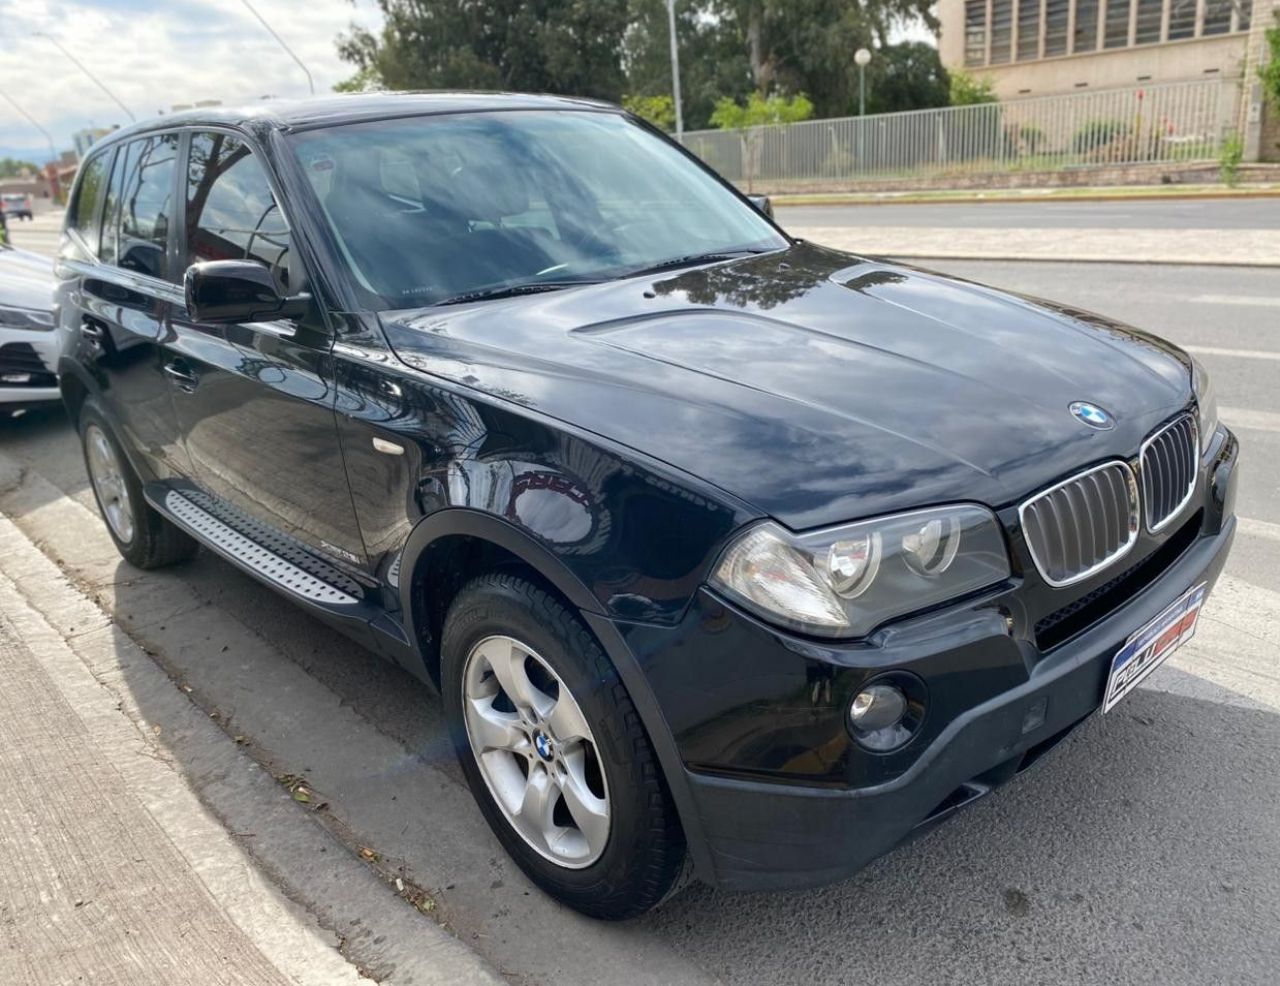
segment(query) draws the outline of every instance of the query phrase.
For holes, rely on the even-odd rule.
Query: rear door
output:
[[[75,274],[78,291],[72,302],[79,321],[72,327],[80,361],[94,367],[107,409],[145,479],[179,476],[188,471],[173,410],[165,353],[168,310],[181,296],[172,279],[169,239],[175,211],[179,134],[175,131],[136,138],[89,163],[70,225],[79,239],[72,257],[62,263]],[[96,262],[85,257],[96,253]]]
[[[185,304],[172,308],[169,320],[173,346],[189,379],[175,393],[175,404],[196,481],[208,493],[258,523],[336,561],[362,567],[364,555],[339,449],[334,411],[332,336],[317,304],[304,318],[218,326],[202,324],[188,317]],[[295,294],[304,289],[307,281],[292,245],[292,234],[264,162],[241,133],[212,129],[190,132],[183,175],[184,214],[180,266],[208,260],[254,260],[271,269],[284,293]]]

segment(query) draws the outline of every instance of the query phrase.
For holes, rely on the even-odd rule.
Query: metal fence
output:
[[[749,186],[759,183],[790,186],[817,185],[866,179],[943,177],[952,175],[1047,171],[1105,165],[1209,160],[1216,158],[1233,121],[1239,97],[1238,81],[1211,80],[1033,98],[971,106],[822,120],[733,131],[698,131],[685,133],[684,143],[728,179]]]

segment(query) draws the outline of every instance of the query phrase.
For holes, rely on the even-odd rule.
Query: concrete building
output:
[[[991,80],[1000,99],[1218,77],[1239,79],[1244,69],[1255,1],[1262,11],[1271,6],[1271,0],[939,0],[938,11],[941,22],[940,55],[947,69],[961,68]]]
[[[1239,108],[1233,128],[1246,139],[1246,160],[1275,156],[1269,136],[1279,114],[1263,105],[1256,69],[1265,55],[1264,32],[1280,9],[1280,0],[939,0],[941,61],[949,69],[961,69],[991,81],[1000,100],[1218,78],[1239,90]]]

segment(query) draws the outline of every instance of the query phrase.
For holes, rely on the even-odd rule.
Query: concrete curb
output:
[[[24,627],[45,627],[36,637],[45,653],[63,651],[62,673],[81,676],[80,687],[96,688],[116,714],[115,730],[130,733],[133,750],[123,749],[119,756],[142,760],[150,775],[137,781],[136,792],[202,883],[268,960],[295,982],[307,986],[352,986],[366,976],[387,984],[498,986],[505,982],[474,953],[435,922],[419,914],[344,847],[181,691],[159,666],[5,516],[0,516],[0,592],[25,599],[30,615]],[[88,511],[37,476],[26,474],[0,453],[0,489],[10,496],[24,492],[23,501],[36,510]],[[342,901],[305,910],[263,879],[262,870],[291,898]]]

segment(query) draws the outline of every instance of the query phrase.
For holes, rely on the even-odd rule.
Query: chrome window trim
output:
[[[1079,472],[1036,494],[1019,505],[1018,514],[1022,537],[1037,571],[1045,582],[1053,588],[1061,588],[1084,581],[1126,556],[1132,549],[1137,540],[1143,522],[1138,486],[1138,480],[1130,463],[1122,459],[1112,459]],[[1092,566],[1064,580],[1055,580],[1048,573],[1047,567],[1037,555],[1032,539],[1027,534],[1026,513],[1036,503],[1063,488],[1072,485],[1093,474],[1119,466],[1125,473],[1129,491],[1130,514],[1129,537],[1119,549]]]
[[[1185,509],[1194,496],[1198,483],[1202,450],[1197,414],[1188,411],[1179,415],[1149,436],[1140,447],[1138,461],[1142,479],[1142,518],[1148,532],[1154,534],[1163,530],[1171,524]],[[1163,434],[1178,425],[1185,420],[1189,422],[1195,443],[1191,481],[1182,500],[1155,526],[1150,523],[1149,511],[1151,500],[1147,486],[1146,451]]]

